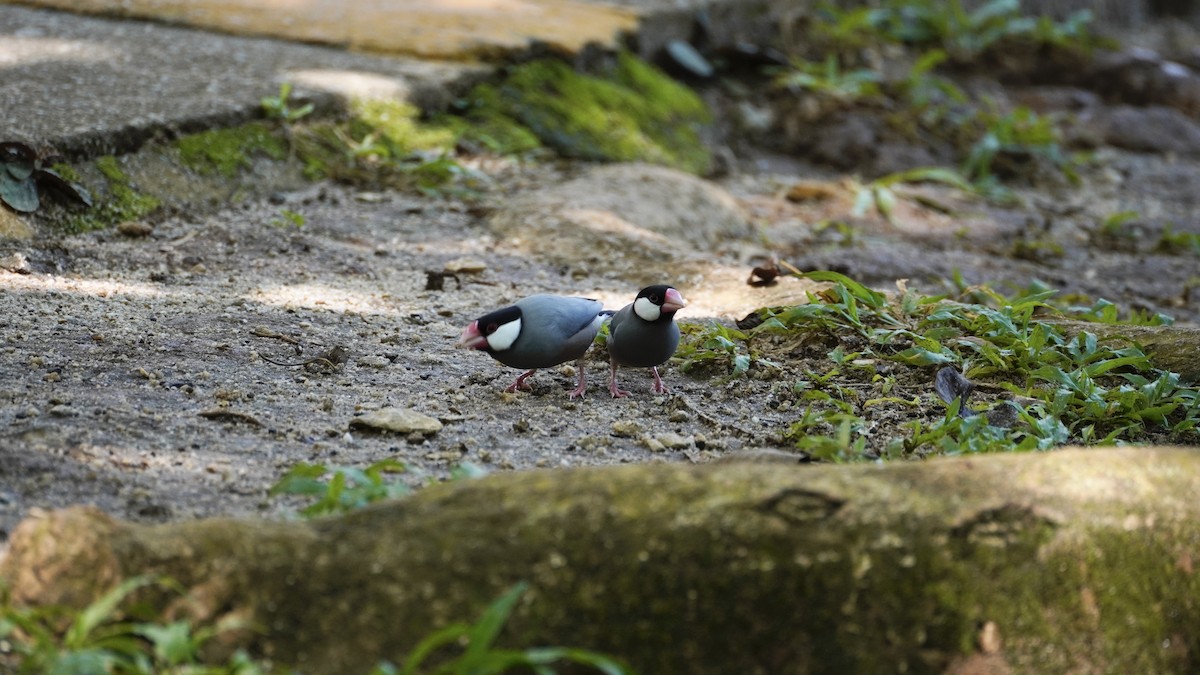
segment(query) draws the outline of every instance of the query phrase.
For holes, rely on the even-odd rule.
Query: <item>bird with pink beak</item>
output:
[[[609,390],[614,398],[629,396],[629,392],[619,388],[617,381],[617,371],[620,366],[635,367],[648,367],[652,369],[655,393],[667,393],[666,389],[656,367],[667,361],[676,351],[680,338],[680,331],[674,320],[675,312],[687,306],[687,302],[675,288],[665,285],[654,285],[642,289],[633,302],[615,313],[609,327],[608,349],[610,357],[611,372]]]
[[[520,299],[515,304],[485,314],[464,327],[457,346],[488,352],[490,356],[505,365],[526,370],[504,391],[512,393],[519,389],[528,391],[532,388],[525,381],[539,369],[556,366],[569,361],[575,361],[578,374],[578,385],[568,393],[569,398],[582,397],[587,389],[583,357],[591,345],[605,317],[600,301],[584,298],[539,294]]]

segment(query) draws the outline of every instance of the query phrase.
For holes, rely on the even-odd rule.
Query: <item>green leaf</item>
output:
[[[858,190],[853,207],[851,212],[854,217],[863,217],[871,207],[874,201],[874,196],[870,187],[863,187]]]
[[[408,655],[400,675],[417,675],[418,669],[431,654],[444,646],[454,643],[470,634],[471,628],[467,623],[454,623],[428,635],[419,642]]]
[[[55,657],[45,675],[108,675],[114,671],[114,666],[123,660],[114,654],[103,650],[88,649],[60,653]]]
[[[875,186],[871,188],[876,207],[879,212],[887,222],[893,223],[893,217],[896,201],[895,195],[888,187]]]
[[[838,272],[818,270],[799,274],[799,278],[806,278],[814,280],[841,284],[856,298],[862,301],[872,308],[876,309],[882,307],[886,301],[886,295],[872,290],[858,282]]]
[[[891,356],[891,359],[908,365],[917,366],[925,366],[950,363],[954,363],[958,360],[956,356],[951,353],[943,351],[936,352],[920,347],[914,346]]]
[[[565,661],[588,666],[600,671],[604,675],[627,675],[628,672],[622,664],[613,658],[587,650],[575,648],[551,647],[547,648],[526,649],[525,654],[531,664],[547,664],[559,661]]]
[[[41,206],[35,182],[32,178],[16,179],[4,171],[0,171],[0,199],[17,212],[30,213],[35,211]]]
[[[897,184],[928,182],[944,184],[968,192],[973,192],[973,186],[957,171],[943,167],[919,167],[913,169],[892,173],[874,181],[872,185],[889,186]]]
[[[148,624],[140,624],[134,627],[134,632],[147,638],[153,646],[155,657],[161,664],[170,665],[177,665],[194,661],[198,645],[193,639],[190,624],[185,621],[177,621],[166,625]]]
[[[155,583],[153,578],[146,576],[139,576],[128,579],[106,593],[78,614],[64,637],[63,646],[69,649],[77,649],[87,646],[93,632],[100,625],[112,619],[117,608],[125,598],[139,588]]]
[[[473,626],[469,635],[469,643],[463,658],[465,664],[473,663],[484,655],[498,636],[500,631],[520,597],[526,592],[529,586],[528,582],[519,582],[503,595],[490,605],[478,622]]]

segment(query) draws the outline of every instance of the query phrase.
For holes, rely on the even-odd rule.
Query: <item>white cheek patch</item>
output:
[[[511,347],[519,335],[521,330],[521,318],[516,319],[501,325],[493,332],[485,337],[490,348],[494,351],[505,351]]]
[[[635,300],[634,307],[634,312],[642,319],[646,321],[651,322],[658,320],[661,314],[661,307],[655,304],[645,297],[640,297]]]

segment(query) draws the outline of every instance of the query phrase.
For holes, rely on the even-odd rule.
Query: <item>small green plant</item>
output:
[[[579,648],[551,647],[513,649],[497,647],[495,643],[520,597],[528,590],[528,583],[520,582],[491,604],[475,624],[455,623],[430,634],[413,648],[399,668],[385,663],[375,670],[374,675],[414,675],[427,672],[437,675],[489,675],[524,670],[545,675],[555,675],[558,671],[552,667],[560,662],[584,667],[609,675],[623,675],[630,672],[615,659],[599,653]],[[431,669],[424,668],[429,658],[451,646],[463,646],[462,652]]]
[[[1047,162],[1074,183],[1078,182],[1077,170],[1079,159],[1065,154],[1060,144],[1060,133],[1051,118],[1038,115],[1028,108],[1021,106],[1009,112],[980,111],[972,124],[982,127],[982,134],[972,146],[964,162],[963,173],[978,185],[985,185],[994,181],[996,177],[1012,177],[1026,173],[1032,161],[1041,160]]]
[[[1200,233],[1188,232],[1176,232],[1172,224],[1166,224],[1155,247],[1156,251],[1161,253],[1176,254],[1183,253],[1200,254]]]
[[[1136,221],[1141,217],[1137,211],[1125,210],[1110,215],[1103,220],[1100,227],[1101,233],[1107,236],[1112,237],[1124,236],[1124,227],[1128,224]]]
[[[293,109],[290,100],[293,87],[290,82],[285,82],[280,85],[279,95],[264,97],[260,102],[266,118],[280,121],[287,124],[293,124],[313,113],[314,105],[310,102]]]
[[[780,365],[773,361],[763,358],[752,350],[746,332],[715,322],[701,326],[694,324],[683,324],[681,328],[685,336],[674,358],[681,361],[680,367],[683,372],[713,367],[726,370],[730,379],[747,374],[751,367],[778,369]]]
[[[858,69],[846,72],[840,67],[838,59],[835,55],[829,55],[824,62],[817,63],[799,59],[793,61],[790,67],[777,71],[775,75],[775,83],[778,87],[795,91],[806,91],[841,102],[851,102],[880,94],[880,75],[875,71],[867,69]]]
[[[994,0],[972,4],[969,10],[961,0],[887,0],[876,7],[845,9],[826,3],[819,8],[816,35],[820,41],[846,51],[859,50],[881,44],[897,43],[919,48],[935,48],[944,50],[956,60],[968,60],[1005,41],[1016,40],[1068,49],[1086,49],[1102,43],[1089,29],[1093,14],[1086,9],[1076,12],[1061,23],[1047,17],[1037,18],[1023,15],[1019,0]]]
[[[102,675],[112,673],[127,675],[175,674],[182,675],[257,675],[264,671],[241,651],[222,666],[207,666],[199,664],[198,653],[204,644],[219,634],[244,627],[240,621],[226,620],[216,624],[196,627],[185,621],[162,623],[126,618],[127,613],[137,613],[136,607],[122,608],[131,595],[144,587],[155,586],[162,590],[179,591],[177,585],[164,579],[134,577],[123,582],[82,610],[74,613],[58,608],[16,609],[6,599],[0,609],[0,641],[9,645],[17,659],[14,663],[0,654],[0,669],[11,665],[17,673],[64,675]],[[66,621],[65,633],[58,628]]]
[[[272,495],[295,495],[316,499],[299,512],[306,517],[313,517],[353,511],[374,502],[407,494],[410,488],[402,482],[385,480],[385,475],[405,472],[407,467],[403,463],[393,459],[386,459],[375,462],[365,469],[349,467],[329,467],[301,462],[292,467],[268,492]]]
[[[828,241],[840,247],[850,248],[857,244],[860,236],[858,230],[852,225],[841,219],[824,219],[812,225],[812,232],[822,241]]]
[[[828,353],[834,368],[825,374],[809,373],[797,383],[792,396],[806,408],[784,436],[815,458],[837,461],[918,454],[1044,449],[1065,443],[1115,443],[1157,437],[1195,440],[1200,411],[1195,405],[1200,388],[1183,383],[1177,374],[1158,369],[1140,346],[1118,339],[1102,339],[1099,332],[1085,331],[1069,334],[1055,322],[1065,318],[1115,323],[1121,315],[1111,303],[1101,300],[1089,307],[1075,307],[1056,300],[1057,291],[1036,283],[1012,296],[958,282],[972,303],[921,295],[905,289],[894,299],[836,273],[819,270],[799,276],[831,284],[827,289],[809,294],[808,304],[760,310],[760,324],[741,335],[729,332],[716,351],[721,354],[740,354],[756,341],[800,335],[819,336],[838,345]],[[905,438],[884,438],[874,434],[876,408],[921,403],[904,392],[903,377],[881,378],[874,371],[880,361],[915,370],[952,364],[972,380],[994,382],[993,388],[1012,393],[1012,425],[994,426],[987,416],[972,412],[959,415],[957,409],[936,423],[913,422]],[[1170,317],[1131,316],[1137,323],[1167,323]],[[842,347],[852,339],[854,350]]]
[[[306,217],[300,213],[286,209],[281,209],[278,217],[271,220],[270,224],[276,227],[284,228],[293,227],[300,230],[306,223]]]
[[[894,223],[894,211],[897,199],[896,187],[908,184],[923,183],[937,183],[956,188],[965,192],[974,192],[974,187],[954,170],[941,167],[923,167],[893,173],[876,179],[865,185],[856,184],[856,195],[852,214],[857,217],[863,216],[872,206],[888,223]]]

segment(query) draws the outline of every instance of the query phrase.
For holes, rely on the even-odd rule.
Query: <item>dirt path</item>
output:
[[[654,396],[647,373],[626,372],[623,382],[635,395],[619,401],[607,397],[603,352],[594,352],[589,365],[592,386],[585,401],[567,401],[571,372],[540,372],[530,395],[500,393],[516,374],[481,354],[455,351],[453,343],[463,325],[488,309],[539,291],[599,297],[614,309],[629,301],[639,286],[614,273],[543,261],[508,241],[498,242],[487,224],[488,213],[508,196],[562,183],[582,170],[577,165],[515,166],[503,163],[490,167],[496,183],[481,204],[409,194],[364,192],[327,184],[206,215],[169,217],[144,238],[108,231],[69,237],[46,234],[24,249],[26,274],[0,270],[0,313],[4,339],[0,386],[0,535],[31,510],[85,502],[136,520],[181,519],[215,514],[280,515],[296,505],[267,495],[268,488],[295,462],[358,466],[393,457],[409,465],[411,486],[442,478],[461,461],[496,470],[657,461],[706,461],[749,447],[781,447],[780,434],[796,416],[775,394],[788,389],[805,365],[799,357],[774,379],[745,378],[728,381],[667,371],[671,396]],[[1071,290],[1195,318],[1198,301],[1178,294],[1179,282],[1197,274],[1195,256],[1107,248],[1088,242],[1085,228],[1117,199],[1145,211],[1185,208],[1198,171],[1192,164],[1119,153],[1100,171],[1124,171],[1127,179],[1084,194],[1070,217],[1046,220],[1056,195],[1042,196],[1046,208],[1017,212],[978,208],[973,222],[990,224],[955,236],[962,225],[930,218],[895,227],[869,218],[856,221],[857,239],[847,244],[813,228],[814,214],[780,196],[793,178],[744,172],[724,181],[758,229],[716,251],[695,251],[715,265],[746,270],[767,241],[802,266],[832,268],[883,286],[907,276],[931,290],[958,269],[970,282],[1013,282],[1038,277]],[[384,407],[408,408],[437,418],[446,426],[433,436],[378,434],[349,428],[356,415]],[[678,317],[685,322],[732,318],[755,298],[733,300],[685,274],[679,286],[697,302]],[[1011,256],[1013,242],[1025,237],[1030,222],[1068,244],[1063,255],[1040,260]],[[279,366],[260,357],[294,364],[336,347],[345,348],[349,358],[341,368]],[[466,258],[482,262],[485,270],[439,280],[448,262]],[[896,394],[930,401],[929,409],[906,415],[941,415],[930,388],[924,382]],[[1175,173],[1174,181],[1148,181],[1152,171]],[[304,225],[288,224],[285,210],[303,215]],[[745,277],[727,283],[735,296]]]

